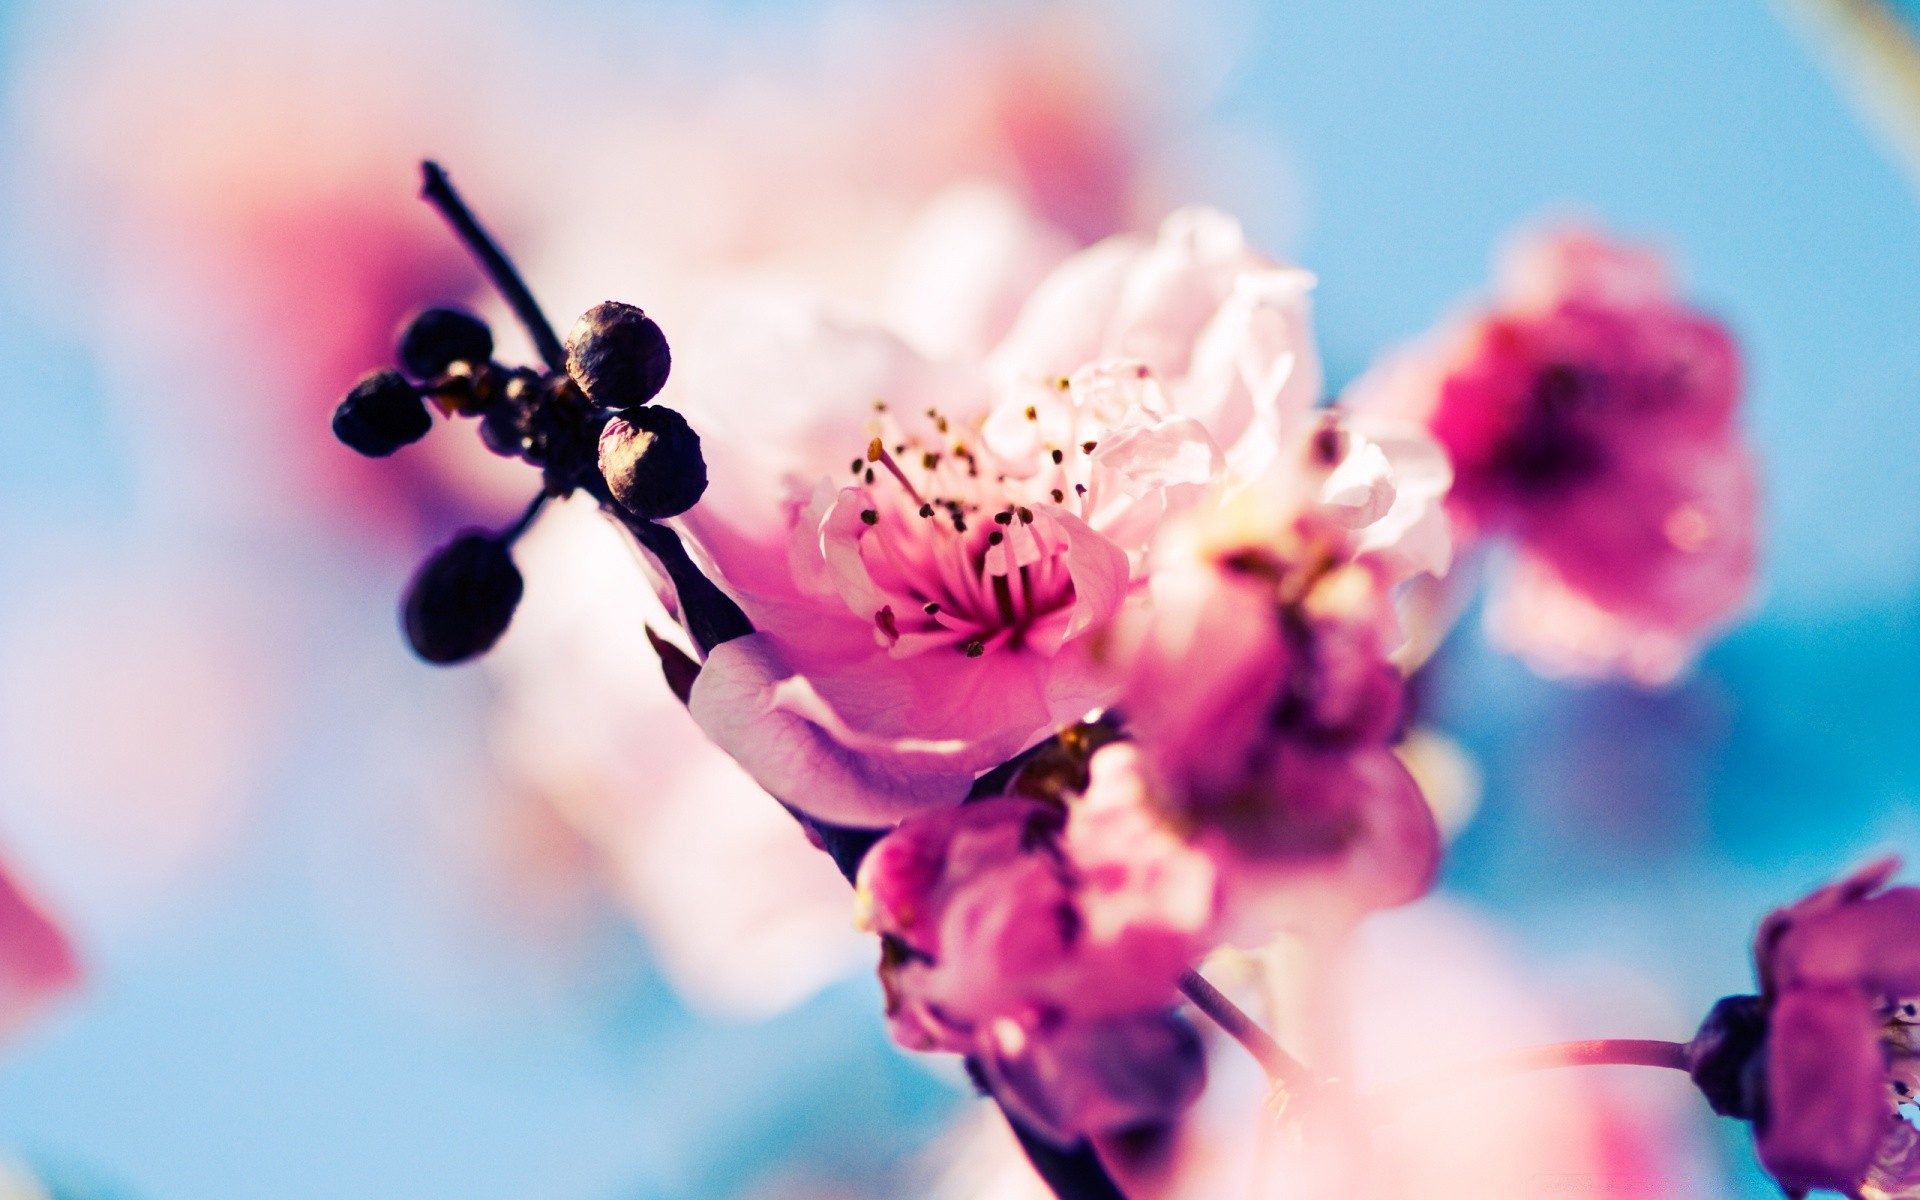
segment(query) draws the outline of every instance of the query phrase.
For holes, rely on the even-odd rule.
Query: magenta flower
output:
[[[1736,347],[1723,325],[1676,300],[1656,255],[1570,229],[1524,240],[1507,261],[1493,307],[1383,366],[1356,387],[1355,403],[1419,418],[1445,447],[1456,472],[1449,508],[1464,539],[1511,538],[1518,561],[1490,602],[1489,627],[1498,639],[1548,674],[1619,674],[1647,683],[1665,682],[1685,667],[1702,640],[1726,623],[1751,592],[1755,567],[1757,500],[1752,465],[1736,424],[1741,372]]]
[[[1120,637],[1115,656],[1126,679],[1117,703],[1154,779],[1153,802],[1166,820],[1221,863],[1237,919],[1259,933],[1304,916],[1339,921],[1411,899],[1427,889],[1437,862],[1440,844],[1430,808],[1391,747],[1400,735],[1403,675],[1390,657],[1403,641],[1392,589],[1417,568],[1445,569],[1446,542],[1437,504],[1447,487],[1445,462],[1415,441],[1396,447],[1397,472],[1377,446],[1329,421],[1308,440],[1306,463],[1268,474],[1219,507],[1193,517],[1163,539],[1151,574],[1150,601]],[[1314,893],[1315,903],[1294,903],[1303,888]]]
[[[688,385],[687,405],[703,422],[713,489],[684,524],[760,632],[717,648],[704,667],[690,703],[703,728],[775,795],[819,817],[872,826],[959,801],[976,775],[1110,700],[1112,687],[1088,657],[1089,641],[1136,593],[1136,572],[1158,526],[1229,474],[1265,469],[1291,434],[1309,421],[1320,378],[1307,327],[1308,274],[1262,260],[1225,215],[1193,208],[1170,216],[1156,238],[1114,237],[1068,260],[1034,292],[1011,331],[985,361],[930,361],[884,331],[806,318],[782,336],[762,330],[720,371]]]
[[[1891,859],[1875,864],[1770,915],[1761,926],[1754,950],[1761,991],[1758,997],[1731,997],[1719,1003],[1694,1044],[1694,1077],[1717,1111],[1753,1121],[1759,1160],[1792,1196],[1820,1187],[1871,1200],[1920,1195],[1920,1149],[1914,1128],[1916,1087],[1920,1085],[1920,887],[1883,887],[1899,864]]]
[[[1134,747],[1115,743],[1093,754],[1085,793],[1060,801],[1013,795],[984,800],[910,819],[873,848],[858,875],[863,923],[881,935],[889,1022],[896,1039],[911,1049],[962,1052],[979,1064],[1003,1100],[1019,1105],[1035,1126],[1061,1139],[1169,1117],[1191,1099],[1199,1084],[1198,1043],[1168,1016],[1179,975],[1207,949],[1219,908],[1216,876],[1210,860],[1169,832],[1149,809]]]

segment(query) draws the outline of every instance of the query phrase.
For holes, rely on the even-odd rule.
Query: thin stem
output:
[[[1375,1090],[1375,1095],[1393,1095],[1397,1100],[1410,1101],[1522,1073],[1562,1068],[1618,1065],[1690,1070],[1689,1047],[1684,1043],[1647,1039],[1600,1039],[1539,1045],[1499,1053],[1412,1076]]]
[[[423,178],[422,197],[437,209],[477,260],[489,279],[500,292],[528,332],[549,369],[556,372],[565,371],[565,350],[549,321],[513,265],[477,221],[450,183],[443,169],[429,159],[421,163]]]
[[[1186,970],[1180,978],[1179,989],[1192,1003],[1252,1054],[1272,1081],[1297,1090],[1311,1085],[1314,1081],[1311,1071],[1291,1055],[1268,1033],[1218,989],[1196,971]]]
[[[535,495],[521,516],[513,525],[502,531],[499,536],[501,540],[510,543],[515,541],[525,533],[542,509],[548,498],[548,493],[543,490]]]

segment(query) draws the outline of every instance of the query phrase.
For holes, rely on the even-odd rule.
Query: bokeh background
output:
[[[432,671],[406,654],[394,601],[417,556],[456,527],[512,513],[532,484],[444,436],[390,464],[364,464],[328,438],[325,415],[410,309],[435,300],[488,304],[469,265],[413,196],[422,153],[445,160],[561,319],[609,295],[689,313],[718,275],[826,279],[843,295],[871,294],[922,203],[955,178],[994,179],[1082,241],[1199,198],[1239,213],[1257,242],[1318,272],[1320,342],[1336,384],[1479,288],[1500,240],[1540,215],[1581,214],[1667,246],[1695,296],[1733,326],[1749,354],[1748,424],[1764,465],[1767,530],[1763,596],[1683,683],[1661,692],[1539,681],[1463,626],[1433,670],[1429,714],[1470,756],[1483,786],[1447,865],[1440,908],[1470,915],[1571,1035],[1684,1036],[1713,997],[1747,986],[1746,940],[1759,913],[1877,849],[1920,854],[1920,212],[1897,128],[1802,9],[1742,1],[1085,4],[344,0],[325,6],[215,0],[0,0],[0,848],[74,935],[87,983],[0,1053],[0,1195],[187,1200],[364,1196],[637,1200],[918,1195],[965,1100],[956,1079],[889,1047],[861,947],[841,930],[807,932],[829,965],[801,980],[715,946],[728,880],[688,880],[689,911],[661,915],[646,859],[673,831],[562,803],[538,732],[581,704],[562,677],[526,682],[527,646],[501,666]],[[1767,1194],[1739,1138],[1658,1090],[1641,1098],[1678,1121],[1694,1195]],[[642,703],[616,737],[673,751],[679,717]],[[1410,1040],[1446,1036],[1414,986],[1386,1008]],[[528,584],[566,629],[566,580],[558,569]]]

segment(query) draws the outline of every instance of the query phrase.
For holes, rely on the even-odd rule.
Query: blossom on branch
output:
[[[1718,1003],[1694,1042],[1692,1076],[1718,1112],[1753,1122],[1760,1161],[1791,1195],[1822,1187],[1870,1200],[1920,1195],[1920,1150],[1915,1136],[1916,1088],[1920,1088],[1920,887],[1885,887],[1899,863],[1888,858],[1771,914],[1762,924],[1753,947],[1761,994],[1729,997]]]
[[[931,360],[880,328],[810,317],[744,342],[732,369],[689,384],[682,402],[707,434],[712,497],[682,520],[701,552],[760,632],[713,654],[694,689],[691,708],[709,734],[779,798],[826,820],[875,826],[959,801],[976,775],[1112,700],[1112,683],[1089,657],[1091,638],[1139,595],[1144,558],[1159,525],[1231,476],[1246,477],[1270,465],[1288,437],[1310,422],[1320,373],[1307,328],[1308,273],[1270,263],[1247,246],[1235,221],[1210,209],[1186,209],[1169,217],[1155,237],[1114,237],[1068,260],[1035,290],[1009,333],[986,359]],[[769,446],[753,414],[773,403],[808,415],[805,427]]]
[[[882,974],[892,1032],[908,1048],[963,1053],[976,1062],[998,1097],[1041,1131],[1065,1143],[1081,1135],[1169,1120],[1197,1095],[1203,1072],[1198,1039],[1171,1013],[1178,976],[1207,949],[1219,908],[1216,874],[1209,859],[1172,834],[1150,810],[1134,747],[1114,743],[1092,754],[1085,793],[1045,798],[1000,796],[910,819],[873,847],[858,876],[863,924],[882,935]]]
[[[1161,816],[1223,865],[1237,935],[1264,940],[1277,928],[1311,919],[1341,924],[1424,893],[1437,865],[1440,843],[1431,810],[1392,747],[1401,735],[1403,676],[1390,657],[1403,641],[1393,590],[1413,573],[1445,571],[1449,548],[1440,507],[1449,475],[1438,449],[1416,435],[1366,437],[1329,414],[1286,460],[1217,506],[1197,511],[1170,530],[1156,550],[1146,603],[1119,631],[1110,655],[1124,679],[1116,702],[1155,780],[1154,802]]]
[[[1676,298],[1658,255],[1572,228],[1520,241],[1506,261],[1492,304],[1416,346],[1387,359],[1353,387],[1354,406],[1416,418],[1446,447],[1457,477],[1448,505],[1464,543],[1511,538],[1517,559],[1491,598],[1487,621],[1494,637],[1548,675],[1620,675],[1645,684],[1665,683],[1686,667],[1703,641],[1727,623],[1751,594],[1756,561],[1757,498],[1752,463],[1736,423],[1741,381],[1737,348],[1723,325]]]

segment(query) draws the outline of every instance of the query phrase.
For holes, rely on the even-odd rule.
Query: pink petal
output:
[[[1920,888],[1902,887],[1798,917],[1779,933],[1772,943],[1767,969],[1767,984],[1782,991],[1811,986],[1850,986],[1866,997],[1909,997],[1920,993]]]
[[[1376,748],[1350,753],[1288,750],[1277,765],[1273,793],[1299,814],[1293,818],[1301,841],[1290,852],[1247,853],[1217,833],[1208,838],[1218,857],[1234,874],[1227,892],[1235,910],[1228,916],[1235,944],[1261,944],[1280,930],[1348,929],[1369,912],[1408,903],[1430,890],[1439,865],[1441,841],[1432,812],[1403,763],[1388,749]]]
[[[1829,1188],[1851,1193],[1862,1180],[1886,1131],[1888,1114],[1885,1065],[1871,1008],[1854,988],[1800,988],[1781,994],[1771,1010],[1766,1065],[1768,1112],[1757,1137],[1758,1157],[1785,1188]]]
[[[0,866],[0,1039],[14,1035],[57,995],[76,985],[81,977],[76,954],[60,930],[5,869]]]

